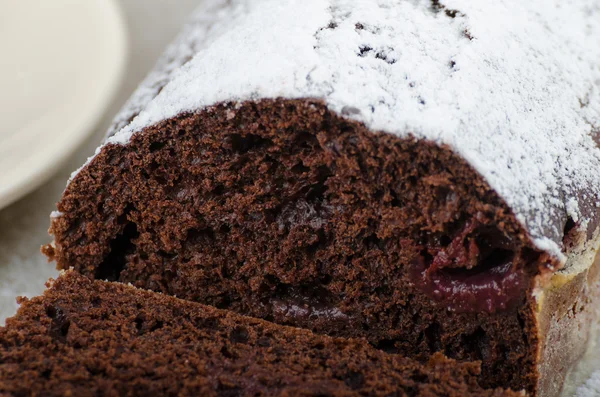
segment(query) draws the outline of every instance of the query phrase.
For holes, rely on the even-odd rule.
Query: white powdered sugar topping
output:
[[[596,397],[600,396],[600,371],[595,371],[592,375],[588,381],[577,389],[576,397]]]
[[[210,0],[203,3],[192,16],[173,43],[167,48],[158,61],[156,65],[125,105],[122,111],[118,114],[109,130],[108,135],[114,134],[131,122],[133,118],[139,114],[149,102],[157,96],[165,85],[169,82],[174,72],[178,70],[182,65],[189,61],[204,47],[210,44],[210,39],[219,35],[218,30],[225,25],[216,23],[228,18],[230,14],[228,8],[229,0]]]
[[[208,18],[209,23],[191,23],[177,45],[172,46],[163,62],[172,63],[149,77],[117,124],[118,130],[107,142],[126,144],[134,132],[183,112],[196,111],[221,102],[255,100],[266,98],[321,98],[333,112],[364,123],[371,129],[401,136],[412,136],[448,145],[468,161],[508,203],[540,248],[561,257],[562,226],[569,214],[579,217],[600,201],[600,151],[591,136],[600,132],[600,2],[596,0],[234,0],[209,0],[194,19]]]

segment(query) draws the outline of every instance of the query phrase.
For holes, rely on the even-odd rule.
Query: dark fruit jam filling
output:
[[[447,304],[449,310],[460,312],[479,312],[483,311],[492,313],[509,309],[513,304],[517,302],[524,284],[524,276],[522,270],[515,270],[512,261],[489,269],[445,269],[430,273],[422,260],[415,267],[416,271],[414,277],[417,285],[429,296],[435,300]]]
[[[476,220],[467,221],[443,249],[439,245],[426,247],[414,262],[411,276],[416,286],[434,300],[446,304],[449,310],[460,312],[485,312],[492,313],[509,309],[520,300],[522,291],[525,285],[525,276],[515,260],[517,256],[513,246],[502,233],[482,225]]]

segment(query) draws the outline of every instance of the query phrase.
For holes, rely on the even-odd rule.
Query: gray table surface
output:
[[[101,141],[113,117],[147,73],[166,46],[178,32],[186,18],[201,0],[120,0],[129,32],[130,53],[128,66],[124,80],[112,106],[106,112],[102,121],[88,140],[65,164],[57,174],[40,188],[8,207],[0,211],[0,326],[5,318],[14,314],[17,307],[16,296],[35,296],[41,293],[48,278],[58,276],[53,263],[48,263],[46,259],[40,252],[40,247],[50,242],[51,238],[48,234],[49,216],[59,198],[72,171],[78,168],[94,151]],[[588,363],[584,365],[586,376],[590,371],[590,366],[600,368],[599,355],[596,349],[587,359]],[[579,377],[578,381],[585,380],[585,375]]]

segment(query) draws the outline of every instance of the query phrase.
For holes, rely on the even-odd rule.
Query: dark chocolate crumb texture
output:
[[[517,393],[483,389],[477,384],[478,364],[459,364],[438,354],[425,364],[376,350],[364,341],[319,336],[305,330],[282,326],[120,284],[90,280],[74,272],[68,272],[52,282],[43,296],[23,301],[17,315],[7,321],[6,328],[0,328],[0,395],[7,396],[167,396],[338,396],[517,397]]]
[[[598,193],[600,189],[600,153],[592,133],[600,125],[599,12],[580,0],[571,3],[567,18],[559,0],[538,4],[513,0],[489,2],[453,1],[451,9],[441,1],[308,0],[304,2],[264,0],[207,1],[116,120],[103,147],[72,178],[51,220],[55,244],[44,248],[62,270],[71,267],[90,278],[113,280],[333,337],[365,338],[379,350],[425,360],[438,352],[460,361],[482,361],[481,386],[526,389],[532,396],[557,397],[571,367],[585,350],[592,323],[597,322],[598,272],[594,264],[598,243]]]

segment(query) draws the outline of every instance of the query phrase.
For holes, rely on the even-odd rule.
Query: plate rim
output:
[[[60,143],[60,147],[57,151],[57,155],[36,163],[34,167],[23,170],[23,176],[0,186],[0,211],[38,188],[55,174],[92,134],[114,99],[124,78],[128,61],[129,39],[123,10],[116,0],[103,0],[96,4],[101,4],[104,10],[102,17],[105,22],[105,26],[112,29],[113,41],[114,61],[110,63],[115,66],[106,72],[110,75],[107,79],[108,84],[99,90],[99,94],[96,100],[98,104],[94,111],[90,111],[86,114],[81,123],[76,129],[81,132]]]

